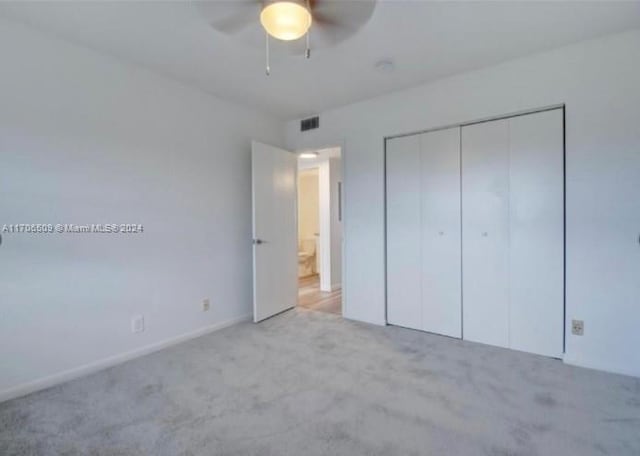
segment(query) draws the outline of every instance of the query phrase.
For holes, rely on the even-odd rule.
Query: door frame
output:
[[[567,324],[566,308],[567,296],[567,257],[566,253],[567,245],[566,227],[567,215],[566,193],[567,195],[566,181],[566,103],[559,103],[541,107],[523,110],[500,115],[492,116],[420,130],[390,135],[383,137],[383,184],[384,202],[383,221],[384,241],[384,279],[385,324],[389,326],[388,317],[387,255],[387,160],[387,140],[407,136],[417,135],[445,129],[458,128],[477,124],[554,110],[561,109],[563,120],[563,344],[562,353],[566,354]],[[462,296],[461,305],[462,311],[464,315],[464,296]],[[464,328],[460,339],[464,340]]]
[[[341,178],[340,182],[339,199],[340,211],[342,227],[342,240],[340,252],[341,260],[341,275],[340,279],[341,299],[341,315],[344,319],[348,307],[346,297],[346,268],[345,255],[347,239],[346,232],[347,221],[346,200],[346,187],[345,164],[346,151],[345,140],[341,139],[342,140],[330,141],[310,142],[307,147],[294,149],[294,153],[298,156],[305,151],[316,151],[325,149],[340,148],[340,170]],[[296,206],[298,203],[298,176],[296,178]],[[296,217],[296,225],[300,222]],[[299,170],[297,169],[297,176]]]

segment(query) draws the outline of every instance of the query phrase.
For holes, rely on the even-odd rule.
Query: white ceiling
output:
[[[594,37],[640,27],[640,2],[594,1],[583,2],[567,1],[440,2],[385,0],[379,2],[370,21],[358,33],[334,48],[316,50],[309,61],[300,56],[276,55],[272,60],[272,73],[268,78],[264,72],[264,51],[233,40],[210,27],[199,8],[192,2],[107,1],[73,2],[0,2],[0,15],[23,22],[128,61],[137,63],[226,99],[256,107],[285,119],[296,118],[464,71],[486,66],[516,57]],[[376,71],[373,66],[381,59],[393,59],[396,69],[389,73]]]

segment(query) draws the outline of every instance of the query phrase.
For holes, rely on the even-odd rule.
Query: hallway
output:
[[[299,285],[298,306],[311,310],[342,315],[341,294],[341,288],[331,292],[324,292],[320,290],[319,274],[299,278]]]

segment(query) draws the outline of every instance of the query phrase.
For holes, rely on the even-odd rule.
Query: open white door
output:
[[[252,146],[252,194],[253,216],[253,287],[254,321],[258,322],[295,306],[297,302],[297,218],[296,198],[297,158],[295,154],[275,147],[253,141]]]

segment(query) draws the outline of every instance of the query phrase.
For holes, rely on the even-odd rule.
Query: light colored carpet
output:
[[[640,380],[567,366],[558,361],[393,327],[377,327],[346,321],[334,315],[296,309],[257,325],[241,324],[87,377],[0,405],[0,455],[12,455],[275,455],[474,455],[564,455],[640,455]]]

